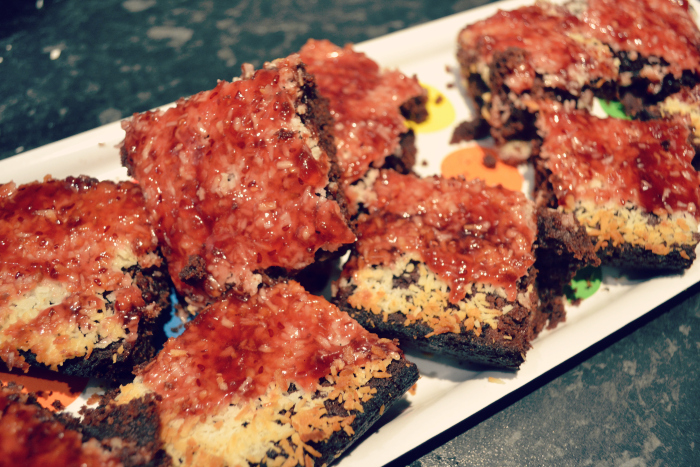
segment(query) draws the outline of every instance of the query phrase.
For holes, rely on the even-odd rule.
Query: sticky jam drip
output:
[[[685,120],[654,120],[646,122],[615,119],[601,119],[580,111],[567,112],[541,111],[539,125],[546,133],[541,152],[551,173],[550,182],[560,205],[573,210],[576,201],[589,200],[599,205],[611,202],[623,206],[630,202],[649,213],[668,214],[678,211],[690,212],[698,219],[700,176],[691,164],[695,151],[688,141],[690,133]]]
[[[199,314],[182,335],[167,342],[155,361],[143,371],[143,382],[161,396],[163,410],[189,415],[210,414],[223,404],[244,402],[264,394],[271,383],[276,382],[282,390],[288,390],[292,382],[297,388],[314,393],[321,378],[330,374],[331,365],[339,359],[346,365],[361,366],[381,354],[390,355],[400,352],[392,342],[367,332],[355,321],[322,298],[308,294],[297,282],[279,284],[269,289],[261,289],[260,293],[247,301],[231,297],[215,303]]]
[[[416,254],[432,271],[450,285],[450,301],[455,304],[465,297],[469,284],[477,282],[504,288],[509,300],[515,300],[517,293],[517,282],[534,263],[533,246],[536,234],[534,211],[522,193],[511,191],[501,187],[489,187],[479,180],[447,179],[436,177],[421,179],[412,175],[403,175],[390,171],[382,171],[372,187],[377,197],[364,206],[369,212],[361,215],[358,222],[358,240],[356,247],[359,257],[352,258],[359,263],[345,269],[346,273],[367,264],[372,265],[390,265],[396,256],[408,253]]]
[[[400,106],[413,97],[422,96],[425,92],[415,78],[410,78],[395,70],[382,71],[377,64],[363,53],[355,52],[349,44],[341,48],[327,41],[310,40],[301,48],[300,55],[308,72],[314,75],[320,94],[328,99],[331,113],[334,119],[338,161],[345,181],[354,182],[363,176],[371,165],[381,166],[387,156],[394,154],[399,146],[400,135],[406,132],[405,120],[400,111]]]

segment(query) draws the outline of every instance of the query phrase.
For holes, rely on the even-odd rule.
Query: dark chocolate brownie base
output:
[[[524,361],[527,350],[531,347],[530,343],[536,336],[542,319],[535,293],[531,303],[526,307],[517,302],[506,302],[503,298],[487,293],[487,299],[491,305],[498,309],[502,309],[507,305],[513,305],[512,310],[498,317],[498,330],[485,323],[480,336],[462,325],[460,333],[447,332],[428,336],[435,330],[425,324],[418,322],[405,325],[406,315],[399,312],[388,315],[388,320],[384,322],[381,315],[376,315],[367,310],[354,308],[347,303],[354,290],[354,285],[337,293],[335,303],[368,330],[385,338],[397,338],[402,342],[428,352],[451,356],[463,361],[504,369],[518,369]],[[537,270],[531,267],[527,275],[518,282],[518,290],[524,292],[531,284],[534,288]],[[401,287],[400,278],[395,278],[395,285]]]
[[[519,347],[515,345],[509,345],[511,341],[504,341],[501,336],[495,340],[491,334],[491,328],[487,328],[480,337],[471,336],[464,326],[461,333],[447,333],[424,337],[434,330],[426,325],[418,323],[408,326],[404,326],[405,316],[400,313],[395,313],[389,316],[388,322],[383,322],[380,317],[367,312],[349,307],[341,308],[367,329],[380,335],[397,337],[405,344],[416,347],[424,351],[441,355],[448,355],[466,362],[504,369],[518,369],[525,359],[525,353],[530,348],[529,344]]]
[[[553,328],[559,323],[565,320],[566,313],[564,308],[565,302],[564,297],[565,289],[570,283],[578,270],[586,266],[600,266],[600,260],[596,255],[590,238],[583,227],[579,223],[572,214],[565,214],[553,209],[545,207],[540,207],[537,214],[538,226],[538,237],[536,253],[536,266],[539,272],[538,277],[538,291],[540,295],[542,312],[548,322],[548,327]],[[538,326],[543,326],[545,322],[539,322]]]
[[[624,244],[617,247],[609,246],[599,249],[597,253],[605,265],[636,270],[646,270],[676,272],[688,269],[696,258],[695,245],[681,245],[672,249],[667,255],[659,255],[655,254],[641,246],[632,246],[628,244]],[[696,241],[700,241],[700,234],[694,234]],[[682,256],[682,251],[687,258]]]
[[[410,129],[400,135],[399,145],[394,154],[387,156],[381,168],[392,169],[404,174],[410,173],[415,165],[417,150],[415,146],[415,135],[414,130]],[[425,121],[428,117],[427,102],[427,96],[423,95],[414,97],[403,103],[400,108],[401,114],[406,119],[418,123]]]
[[[687,70],[683,71],[681,78],[675,78],[670,74],[665,75],[660,84],[653,83],[641,74],[644,67],[659,65],[663,67],[670,65],[664,59],[656,57],[646,57],[634,52],[637,58],[632,60],[629,52],[619,51],[614,54],[620,63],[619,75],[624,73],[629,74],[631,83],[626,86],[619,87],[614,98],[623,101],[636,98],[644,106],[652,106],[684,87],[691,88],[700,82],[700,78],[697,74]],[[655,88],[653,93],[648,92],[651,88]]]
[[[117,405],[110,399],[115,393],[111,393],[103,398],[99,406],[93,409],[84,407],[80,412],[83,417],[81,421],[64,414],[59,415],[65,424],[72,429],[81,432],[84,438],[94,438],[100,440],[104,444],[115,438],[123,441],[112,448],[112,452],[121,457],[125,467],[138,466],[158,467],[171,465],[171,458],[162,448],[162,443],[158,436],[160,421],[154,396],[148,395],[141,399],[137,399],[123,405]]]
[[[136,466],[155,467],[171,465],[170,458],[161,448],[162,443],[152,434],[157,433],[158,420],[152,400],[139,401],[109,410],[99,409],[83,409],[84,417],[82,421],[68,413],[54,413],[42,407],[33,394],[21,393],[22,387],[11,383],[6,387],[0,388],[6,409],[13,404],[32,406],[35,411],[34,418],[35,422],[63,426],[65,430],[74,432],[81,437],[84,443],[93,438],[99,441],[103,449],[116,458],[126,467]],[[36,436],[41,436],[39,432],[44,430],[40,426],[36,426]],[[2,419],[2,409],[0,409],[0,419]]]
[[[401,134],[397,153],[386,157],[382,168],[388,169],[392,169],[400,173],[405,174],[410,173],[416,161],[417,150],[415,146],[415,135],[413,131],[409,129],[407,132]]]
[[[450,144],[456,144],[460,142],[467,142],[485,138],[490,135],[490,127],[487,121],[478,114],[473,120],[465,121],[460,123],[455,128],[451,137]]]
[[[400,107],[400,110],[403,117],[414,122],[419,123],[423,122],[428,118],[427,101],[427,95],[416,96],[403,103]]]
[[[489,68],[490,84],[485,83],[480,74],[474,73],[465,76],[467,92],[474,101],[479,117],[471,123],[463,123],[464,127],[453,133],[452,142],[467,140],[472,134],[482,136],[488,123],[481,122],[485,114],[493,116],[494,112],[498,115],[497,122],[491,121],[490,133],[499,147],[512,140],[530,142],[539,139],[535,125],[536,113],[532,111],[522,102],[523,98],[539,101],[547,100],[577,106],[582,105],[586,106],[591,104],[591,99],[593,95],[610,100],[617,97],[616,85],[611,82],[594,82],[584,86],[579,97],[560,89],[546,87],[542,76],[536,75],[532,88],[521,96],[513,94],[506,84],[508,76],[512,75],[517,69],[527,62],[529,52],[518,48],[510,48],[504,51],[494,53],[493,60]],[[469,68],[465,54],[460,51],[458,57],[464,70]]]
[[[415,145],[415,135],[414,130],[410,129],[400,135],[399,147],[397,148],[395,153],[386,157],[382,168],[392,169],[404,174],[410,173],[415,164],[417,151]],[[400,108],[401,114],[406,119],[418,123],[425,121],[428,117],[427,102],[427,95],[423,95],[414,97],[403,103]]]
[[[512,100],[510,91],[505,82],[509,75],[526,61],[527,53],[523,50],[511,48],[505,51],[494,54],[493,61],[490,67],[490,89],[491,96],[488,100],[483,97],[478,100],[484,103],[479,106],[479,113],[498,114],[498,125],[491,124],[491,135],[499,147],[511,140],[529,141],[536,138],[535,115],[518,103]],[[488,87],[485,83],[477,83],[482,79],[480,75],[471,75],[468,89]],[[534,97],[545,93],[541,78],[536,81],[539,86],[535,85],[529,94]]]

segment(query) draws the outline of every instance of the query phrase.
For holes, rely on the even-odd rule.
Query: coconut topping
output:
[[[572,211],[577,201],[591,201],[597,205],[603,205],[610,202],[623,206],[627,203],[632,203],[650,213],[662,216],[676,212],[689,212],[698,219],[700,177],[691,164],[695,151],[689,143],[690,132],[686,121],[681,119],[655,120],[646,122],[615,119],[601,119],[581,111],[546,111],[541,108],[538,126],[545,136],[541,153],[551,174],[549,180],[560,205]]]
[[[138,264],[143,267],[159,265],[160,261],[154,252],[157,245],[156,237],[147,219],[142,192],[134,183],[99,182],[85,177],[56,180],[47,177],[44,182],[17,186],[13,182],[0,186],[0,357],[10,366],[29,368],[18,352],[22,350],[34,353],[38,361],[55,368],[67,359],[91,354],[93,348],[103,348],[121,338],[136,340],[140,309],[145,303],[139,289],[125,269]]]
[[[354,51],[350,45],[341,48],[327,41],[309,40],[300,51],[301,58],[310,73],[314,74],[320,94],[328,99],[331,113],[334,118],[338,161],[344,181],[354,182],[363,176],[372,164],[377,167],[383,165],[385,158],[395,153],[399,145],[399,136],[406,131],[405,121],[400,111],[400,106],[410,99],[425,93],[416,78],[410,78],[395,70],[381,71],[378,65],[364,54]]]
[[[366,213],[360,215],[358,225],[357,256],[350,260],[372,265],[390,265],[403,254],[411,253],[450,286],[450,302],[455,304],[464,298],[472,283],[490,284],[505,289],[508,300],[515,301],[517,294],[517,280],[527,274],[528,268],[534,264],[533,245],[536,235],[535,215],[530,202],[521,193],[508,190],[502,187],[488,187],[479,180],[470,181],[433,177],[421,179],[413,175],[403,175],[390,171],[381,171],[371,188],[377,196],[367,197]],[[362,263],[346,267],[345,271],[362,270]]]
[[[302,91],[313,84],[300,66],[298,55],[276,61],[234,83],[221,82],[213,89],[179,101],[175,108],[136,115],[123,125],[126,131],[123,152],[131,172],[144,188],[147,203],[163,245],[175,285],[182,292],[215,298],[232,286],[250,294],[255,293],[261,281],[260,273],[273,266],[295,270],[311,264],[318,249],[332,251],[355,240],[337,202],[326,197],[325,189],[329,184],[330,158],[319,144],[315,126],[307,124],[313,110]]]
[[[385,359],[388,355],[400,356],[400,352],[393,342],[369,333],[347,315],[323,299],[309,294],[295,281],[263,289],[255,296],[246,301],[231,296],[210,306],[197,316],[182,335],[167,342],[157,359],[142,372],[142,382],[162,397],[161,408],[175,414],[187,415],[210,414],[229,404],[242,404],[265,393],[273,382],[285,392],[293,384],[299,389],[312,393],[316,391],[320,379],[332,374],[332,367],[360,366],[370,361]]]

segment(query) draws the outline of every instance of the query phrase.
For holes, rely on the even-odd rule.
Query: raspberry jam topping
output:
[[[455,304],[466,296],[467,287],[475,281],[504,288],[509,300],[515,300],[517,293],[517,282],[534,263],[533,246],[536,235],[535,215],[531,204],[522,193],[511,191],[501,187],[489,187],[479,180],[467,182],[462,179],[447,179],[436,177],[421,179],[411,175],[403,175],[390,171],[382,171],[372,187],[377,197],[364,206],[370,213],[361,215],[358,224],[358,240],[356,247],[361,261],[373,265],[389,265],[398,254],[413,253],[450,286],[450,301]]]
[[[131,172],[144,188],[147,204],[165,248],[171,274],[178,290],[218,297],[230,284],[253,294],[261,279],[254,274],[271,267],[299,269],[311,263],[318,248],[333,251],[354,239],[337,202],[328,197],[330,163],[328,155],[319,145],[315,127],[301,123],[307,118],[313,121],[313,104],[301,96],[304,87],[313,86],[298,66],[298,56],[292,56],[233,83],[221,82],[213,89],[179,101],[174,109],[137,115],[123,125],[126,133],[123,149]]]
[[[210,413],[223,404],[243,402],[264,394],[271,383],[276,382],[282,390],[287,390],[290,384],[309,392],[315,392],[320,379],[330,374],[332,362],[341,360],[347,365],[359,366],[385,355],[401,352],[393,343],[368,332],[347,315],[323,299],[309,294],[295,281],[263,289],[247,302],[231,296],[210,306],[196,317],[181,336],[168,341],[154,363],[148,366],[142,374],[144,383],[162,396],[162,407],[166,410],[193,415]]]
[[[363,176],[371,165],[381,166],[387,156],[394,154],[399,145],[399,136],[407,131],[400,109],[402,104],[414,97],[423,95],[424,91],[415,78],[410,78],[395,70],[381,71],[376,63],[362,53],[356,52],[347,44],[343,49],[325,40],[319,41],[309,40],[299,52],[308,72],[314,75],[320,94],[328,99],[331,113],[334,118],[338,160],[344,181],[354,182]]]
[[[583,20],[589,27],[593,35],[616,50],[638,53],[646,57],[652,56],[661,58],[669,64],[669,71],[677,78],[681,77],[683,70],[700,71],[700,31],[690,13],[688,2],[684,0],[588,0],[588,8],[582,15]]]
[[[688,141],[689,130],[684,120],[629,121],[611,118],[601,119],[582,111],[567,112],[541,111],[538,126],[546,133],[541,152],[551,173],[550,182],[560,205],[573,209],[575,201],[590,200],[598,205],[611,202],[624,206],[629,201],[651,213],[663,214],[678,211],[688,211],[698,217],[700,177],[691,164],[695,151]]]
[[[4,336],[13,338],[2,347],[2,358],[8,361],[15,345],[31,342],[34,337],[41,335],[53,336],[53,345],[59,348],[69,336],[59,334],[58,329],[72,323],[72,328],[86,333],[97,325],[92,314],[105,307],[105,291],[110,293],[107,299],[114,302],[115,315],[102,320],[100,333],[105,340],[110,337],[109,326],[128,327],[135,332],[139,319],[135,308],[145,305],[139,289],[121,268],[134,265],[157,247],[156,238],[148,222],[141,189],[133,183],[100,182],[85,177],[54,180],[48,178],[42,183],[32,183],[17,187],[13,182],[0,186],[0,327]],[[16,309],[26,313],[28,301],[33,301],[33,308],[44,303],[48,307],[30,321],[14,321]],[[60,291],[59,296],[49,299],[45,296],[52,287]],[[47,359],[40,348],[31,348],[40,361]],[[59,361],[76,355],[64,354]],[[16,305],[17,301],[23,301],[25,305]]]
[[[585,25],[575,16],[562,7],[548,4],[537,4],[510,11],[499,11],[493,16],[468,26],[460,33],[459,41],[462,48],[473,54],[472,60],[484,60],[488,65],[492,62],[495,53],[514,48],[525,50],[526,55],[523,63],[513,65],[512,75],[506,84],[512,91],[520,93],[534,86],[535,74],[547,75],[544,84],[549,87],[557,87],[573,91],[580,90],[583,84],[599,77],[608,80],[616,78],[617,69],[608,48],[583,37]]]

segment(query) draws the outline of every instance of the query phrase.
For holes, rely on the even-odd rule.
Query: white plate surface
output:
[[[407,395],[395,410],[391,410],[364,441],[352,449],[339,463],[339,467],[367,467],[384,465],[486,407],[572,357],[686,289],[700,280],[700,263],[696,263],[683,274],[659,277],[647,280],[633,280],[605,271],[600,289],[578,307],[569,307],[567,322],[552,331],[546,331],[538,337],[520,370],[516,372],[482,371],[465,370],[455,363],[411,353],[407,357],[417,364],[422,375],[415,395]],[[356,45],[356,49],[364,52],[384,67],[397,68],[407,74],[417,74],[421,81],[434,87],[444,94],[455,107],[456,121],[443,131],[417,134],[418,161],[427,161],[425,165],[418,164],[417,169],[423,175],[439,173],[442,158],[457,148],[448,144],[454,125],[472,116],[455,82],[455,75],[446,71],[446,67],[456,68],[455,47],[457,34],[465,25],[492,15],[499,9],[509,10],[530,3],[520,0],[508,0],[464,12]],[[126,170],[121,167],[117,146],[124,137],[120,125],[116,122],[16,156],[0,161],[2,180],[23,183],[43,178],[47,173],[56,178],[84,174],[103,179],[127,180]],[[691,6],[700,11],[700,5],[696,0],[691,0]],[[489,377],[500,379],[504,384],[489,382]],[[82,405],[82,397],[71,406]]]

